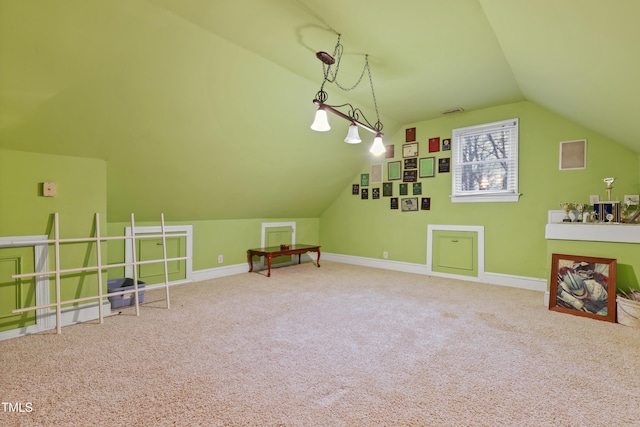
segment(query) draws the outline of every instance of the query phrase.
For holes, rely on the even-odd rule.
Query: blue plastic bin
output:
[[[121,278],[109,280],[107,285],[108,293],[130,290],[133,291],[121,295],[109,296],[108,298],[112,308],[118,308],[134,305],[134,284],[133,279]],[[145,282],[138,280],[138,293],[139,303],[144,302],[144,291],[139,289],[145,288]],[[131,285],[127,287],[125,281],[128,281]]]

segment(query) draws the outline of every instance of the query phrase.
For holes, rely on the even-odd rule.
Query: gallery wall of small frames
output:
[[[386,145],[385,162],[371,165],[370,173],[361,174],[359,183],[352,184],[352,195],[358,196],[363,200],[376,200],[381,198],[389,198],[389,209],[404,212],[430,211],[432,204],[428,191],[428,178],[434,178],[437,174],[450,173],[450,162],[451,138],[430,137],[420,151],[420,145],[416,135],[416,127],[405,129],[405,142],[400,153],[396,153],[395,145]]]

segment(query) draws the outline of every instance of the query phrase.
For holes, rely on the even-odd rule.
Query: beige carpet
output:
[[[640,426],[640,329],[548,311],[542,304],[542,293],[326,262],[319,269],[312,262],[274,270],[271,278],[253,273],[175,287],[171,289],[172,309],[164,309],[163,291],[147,292],[139,318],[129,309],[106,320],[104,326],[93,322],[64,328],[62,335],[48,333],[0,342],[0,400],[32,404],[32,412],[14,413],[0,410],[0,425],[210,426]]]

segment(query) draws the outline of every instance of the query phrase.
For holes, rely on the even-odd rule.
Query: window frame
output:
[[[518,154],[519,152],[519,118],[511,119],[460,128],[452,130],[452,185],[450,198],[453,203],[482,202],[518,202],[520,196],[518,184],[519,164]],[[515,167],[515,172],[509,173],[508,190],[494,191],[488,190],[480,192],[478,191],[462,193],[456,189],[460,187],[459,182],[462,178],[462,173],[458,174],[458,170],[463,162],[461,160],[462,138],[466,135],[473,133],[497,131],[506,127],[510,129],[509,156],[507,160],[510,169]]]

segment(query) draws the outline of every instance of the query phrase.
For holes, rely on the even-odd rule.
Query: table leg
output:
[[[248,261],[250,267],[249,272],[252,272],[253,270],[252,255],[252,251],[248,250],[250,251],[247,251],[247,255]]]
[[[268,255],[268,277],[270,277],[270,273],[272,261],[272,256],[270,255]]]
[[[317,254],[318,255],[317,258],[317,266],[319,269],[320,265],[320,259],[321,253],[320,249],[318,249]]]

